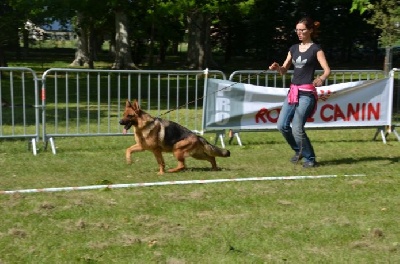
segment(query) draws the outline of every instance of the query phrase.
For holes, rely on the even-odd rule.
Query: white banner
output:
[[[224,80],[214,79],[209,79],[205,91],[206,95],[204,104],[203,127],[205,131],[229,129],[245,130],[262,129],[276,129],[276,124],[282,104],[288,92],[288,88],[277,88],[251,85],[251,84],[236,83]],[[365,127],[390,125],[392,117],[393,77],[378,80],[349,82],[318,87],[318,100],[317,109],[313,117],[308,120],[305,127]]]

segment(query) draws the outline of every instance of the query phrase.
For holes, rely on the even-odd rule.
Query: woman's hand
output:
[[[317,87],[323,86],[324,82],[324,81],[321,77],[317,77],[313,82],[313,84],[316,88]]]
[[[278,63],[277,62],[273,62],[269,67],[270,70],[274,70],[279,71],[280,67]]]

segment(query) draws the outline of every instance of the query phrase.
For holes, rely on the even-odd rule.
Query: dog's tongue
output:
[[[125,127],[123,130],[123,134],[127,134],[127,130],[128,131]]]

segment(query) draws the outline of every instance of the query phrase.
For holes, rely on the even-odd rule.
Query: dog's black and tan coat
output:
[[[124,135],[133,125],[136,144],[126,149],[126,162],[131,165],[131,153],[146,150],[152,151],[159,165],[159,174],[165,173],[165,163],[161,152],[172,152],[175,157],[178,161],[177,167],[167,171],[170,172],[177,172],[185,169],[185,158],[190,156],[197,159],[210,161],[213,170],[218,170],[215,157],[230,157],[229,150],[222,149],[209,143],[202,137],[197,135],[188,129],[172,121],[154,117],[142,110],[141,109],[136,99],[132,102],[126,101],[125,111],[123,117],[120,121],[120,125],[124,125]]]

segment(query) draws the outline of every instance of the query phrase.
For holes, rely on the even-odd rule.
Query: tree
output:
[[[3,64],[6,56],[4,54],[5,50],[12,50],[16,51],[18,56],[20,56],[19,34],[23,35],[23,55],[27,57],[29,46],[28,31],[26,27],[26,23],[29,19],[35,24],[42,24],[45,19],[47,12],[43,5],[42,0],[31,1],[31,2],[20,0],[0,0],[0,32],[0,45],[3,55]]]
[[[382,0],[378,1],[358,0],[353,0],[351,12],[358,11],[362,14],[366,12],[371,14],[367,21],[370,24],[374,25],[381,33],[379,41],[383,47],[391,47],[399,40],[400,36],[400,1],[396,0]]]
[[[254,31],[249,29],[249,15],[255,2],[244,0],[234,0],[232,1],[220,1],[217,12],[213,20],[211,34],[211,44],[214,51],[223,52],[224,58],[224,62],[229,62],[234,55],[242,55],[248,47],[249,41],[243,41],[248,39],[249,33]]]
[[[89,49],[89,40],[87,27],[83,27],[84,21],[84,14],[78,11],[73,24],[74,24],[74,29],[77,34],[77,39],[75,56],[74,61],[69,65],[74,66],[90,66],[88,65],[92,63],[88,60],[90,60]]]
[[[151,68],[154,63],[154,53],[158,50],[157,62],[161,63],[165,62],[167,49],[172,46],[172,53],[177,54],[177,43],[183,40],[185,29],[182,22],[182,10],[171,1],[159,0],[154,0],[147,2],[150,4],[147,8],[147,19],[140,19],[146,24],[142,27],[146,28],[146,32],[149,40],[148,57],[148,64]]]
[[[386,52],[384,64],[384,70],[387,75],[392,67],[392,47],[399,41],[400,35],[400,1],[396,0],[383,0],[379,1],[357,0],[353,0],[353,3],[351,11],[357,10],[361,13],[369,13],[371,14],[367,21],[370,24],[374,25],[381,33],[379,40],[381,46],[386,47]]]
[[[115,37],[115,59],[114,63],[112,67],[114,69],[128,69],[137,68],[135,64],[133,63],[132,58],[130,42],[129,35],[128,18],[126,13],[125,13],[124,9],[120,8],[116,8],[114,12],[115,12],[115,28],[116,32]]]
[[[188,67],[192,69],[203,69],[210,66],[211,58],[210,35],[210,15],[201,8],[194,7],[189,11],[187,15],[188,39],[188,44],[187,59]]]
[[[5,1],[0,1],[0,67],[7,67],[6,50],[7,49],[15,42],[15,37],[10,37],[13,35],[12,32],[17,32],[18,27],[13,23],[14,19],[13,14],[13,10],[9,4]]]
[[[77,43],[74,61],[71,64],[71,66],[86,66],[90,68],[94,68],[94,61],[97,60],[97,54],[103,42],[103,35],[107,32],[111,31],[113,27],[110,26],[113,15],[109,8],[108,1],[106,0],[89,0],[85,1],[75,0],[71,0],[62,2],[65,4],[64,10],[72,10],[67,13],[71,16],[73,16],[71,20],[75,31],[77,35]]]
[[[247,48],[251,51],[253,56],[257,58],[261,58],[268,61],[282,61],[287,54],[287,48],[292,42],[293,31],[295,20],[294,13],[297,7],[288,1],[271,1],[255,0],[250,12],[249,19],[249,27],[248,32],[251,34],[246,37],[249,43]]]
[[[207,67],[217,66],[212,56],[211,32],[211,28],[213,20],[216,16],[221,3],[227,2],[227,0],[174,0],[178,8],[183,14],[183,21],[187,29],[187,40],[188,46],[186,63],[189,68],[194,69],[203,69]],[[235,3],[235,0],[231,1]]]
[[[347,62],[355,61],[359,63],[364,60],[370,62],[374,62],[379,59],[378,52],[377,39],[379,35],[372,25],[365,23],[365,15],[350,12],[350,1],[346,0],[330,0],[328,1],[319,1],[318,9],[311,13],[313,18],[321,22],[320,31],[318,35],[317,40],[323,47],[328,58],[331,63]]]

